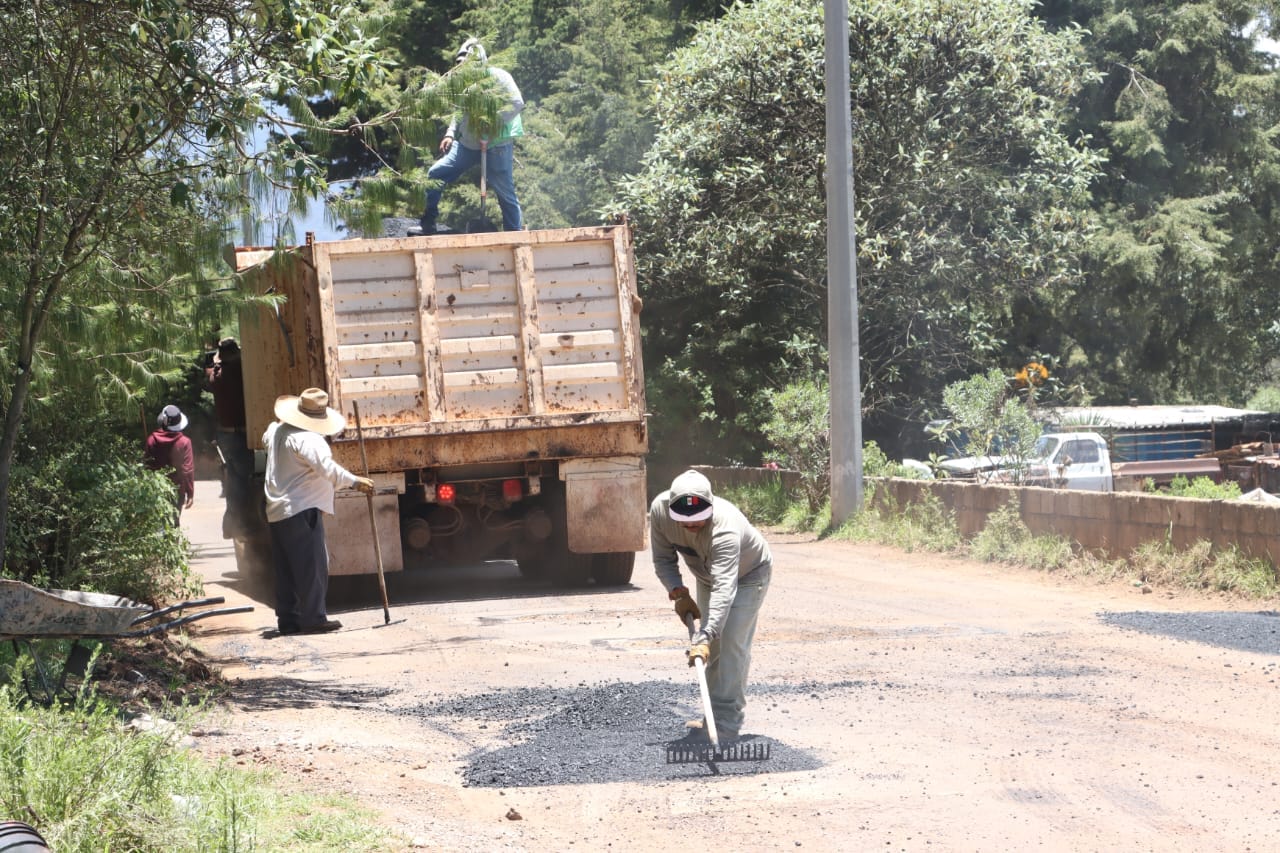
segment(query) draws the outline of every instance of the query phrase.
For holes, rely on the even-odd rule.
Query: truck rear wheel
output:
[[[585,585],[592,576],[593,564],[592,555],[574,553],[566,549],[555,555],[549,566],[549,574],[552,581],[559,585],[572,587]]]
[[[592,555],[591,575],[599,586],[623,586],[630,583],[633,573],[636,554],[632,552],[619,552],[617,553],[599,553]]]

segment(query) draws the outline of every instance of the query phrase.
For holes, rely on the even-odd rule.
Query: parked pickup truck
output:
[[[277,396],[315,386],[328,390],[330,402],[347,416],[347,429],[333,438],[333,457],[352,472],[369,473],[378,487],[373,509],[387,571],[513,558],[524,575],[567,583],[627,584],[637,551],[645,547],[647,431],[634,263],[629,228],[619,225],[568,229],[316,242],[280,254],[265,248],[237,248],[229,259],[254,293],[275,296],[275,303],[246,306],[240,320],[249,444],[258,451]],[[340,492],[328,536],[332,575],[366,574],[376,570],[368,503],[356,492]]]
[[[1109,446],[1100,434],[1091,432],[1043,433],[1030,457],[1022,461],[1006,456],[963,457],[943,461],[940,466],[948,476],[985,483],[1019,483],[1025,485],[1107,492],[1141,490],[1145,481],[1152,481],[1158,486],[1167,486],[1177,475],[1188,478],[1207,477],[1218,483],[1222,478],[1221,464],[1214,458],[1197,458],[1116,463],[1112,461]]]

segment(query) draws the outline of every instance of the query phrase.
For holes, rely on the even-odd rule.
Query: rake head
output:
[[[749,741],[742,740],[722,745],[718,748],[711,743],[703,742],[676,741],[667,744],[666,755],[666,764],[677,764],[764,761],[769,759],[771,753],[769,741]]]

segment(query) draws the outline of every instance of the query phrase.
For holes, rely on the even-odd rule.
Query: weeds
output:
[[[1082,549],[1065,537],[1033,534],[1022,520],[1016,500],[989,515],[985,526],[968,542],[961,536],[954,516],[936,496],[927,493],[918,501],[900,505],[890,494],[877,492],[874,481],[869,481],[863,508],[835,531],[830,528],[830,503],[811,513],[806,501],[793,499],[781,488],[735,491],[732,498],[753,521],[842,540],[877,543],[908,552],[920,551],[1049,571],[1106,582],[1130,578],[1149,585],[1232,594],[1252,598],[1269,598],[1280,594],[1275,569],[1266,560],[1250,558],[1237,549],[1216,550],[1206,541],[1179,552],[1169,543],[1145,543],[1125,559],[1113,559]],[[1192,482],[1189,488],[1203,488]]]
[[[988,517],[986,525],[968,544],[968,554],[975,559],[1054,571],[1071,566],[1075,562],[1076,553],[1070,542],[1060,537],[1033,534],[1022,520],[1016,498]]]
[[[1274,568],[1265,560],[1247,557],[1236,548],[1215,550],[1209,542],[1201,540],[1185,550],[1176,550],[1169,541],[1145,543],[1134,551],[1130,561],[1139,580],[1155,585],[1228,593],[1253,598],[1264,598],[1276,595],[1277,587]]]
[[[921,551],[940,553],[957,553],[962,541],[954,516],[935,495],[927,495],[920,501],[901,506],[890,495],[878,494],[872,489],[864,502],[863,509],[832,533],[833,538],[864,542],[868,541],[891,545],[908,552]]]
[[[194,711],[178,711],[178,725],[147,732],[127,728],[112,705],[85,695],[73,707],[46,709],[21,702],[15,683],[0,687],[0,813],[32,823],[59,853],[97,853],[104,850],[155,851],[213,851],[219,853],[246,851],[378,851],[395,849],[391,839],[366,814],[343,802],[290,793],[269,774],[243,771],[228,764],[210,764],[180,747],[179,736],[194,719]]]

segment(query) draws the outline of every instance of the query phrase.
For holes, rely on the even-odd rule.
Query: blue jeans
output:
[[[710,660],[706,668],[708,687],[718,736],[727,739],[736,738],[742,729],[746,703],[745,694],[751,658],[751,648],[757,624],[759,611],[768,588],[771,572],[757,570],[738,582],[737,591],[720,636],[710,643]],[[699,579],[697,586],[697,603],[703,614],[708,612],[712,587]],[[763,577],[753,578],[758,573]]]
[[[515,192],[513,169],[513,142],[487,148],[486,167],[486,183],[497,198],[502,214],[503,231],[514,231],[522,229],[522,211]],[[479,165],[481,160],[481,150],[467,147],[455,140],[447,153],[432,165],[428,173],[428,179],[441,182],[437,187],[427,192],[424,220],[434,222],[438,215],[439,201],[445,188],[469,170]]]

